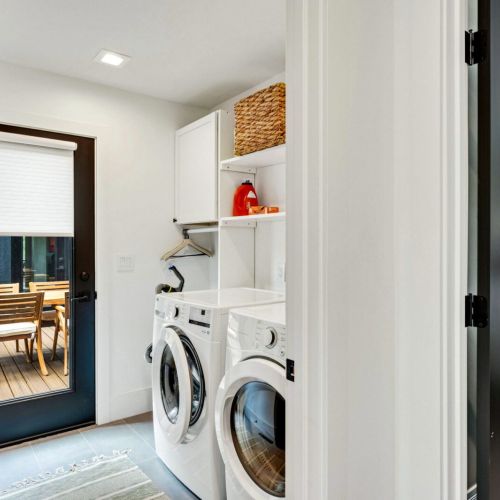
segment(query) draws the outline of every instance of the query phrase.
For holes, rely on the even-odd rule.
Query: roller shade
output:
[[[73,152],[76,148],[76,143],[12,134],[0,133],[0,236],[74,236],[73,178]]]

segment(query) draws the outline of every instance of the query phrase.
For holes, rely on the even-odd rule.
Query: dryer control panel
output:
[[[267,355],[273,355],[280,359],[285,359],[286,355],[286,329],[284,325],[272,324],[260,320],[256,322],[255,335],[255,348],[260,351],[264,352]]]

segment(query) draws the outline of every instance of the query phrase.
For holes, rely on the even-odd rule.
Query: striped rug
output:
[[[67,471],[59,471],[54,474],[49,474],[47,478],[30,479],[17,484],[7,490],[0,493],[0,499],[46,500],[53,499],[76,500],[118,499],[137,500],[169,499],[166,495],[155,488],[149,478],[124,454],[118,454],[112,457],[104,458],[97,458],[88,463],[72,467]]]

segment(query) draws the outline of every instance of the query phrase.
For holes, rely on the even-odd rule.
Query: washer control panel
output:
[[[190,330],[198,333],[205,337],[211,336],[212,320],[212,310],[204,308],[200,306],[191,305],[180,301],[170,300],[166,297],[160,295],[156,297],[155,308],[155,317],[162,321],[162,323],[171,322],[180,326],[189,326]]]
[[[272,324],[259,320],[256,325],[255,334],[255,348],[269,355],[273,355],[280,359],[286,359],[286,329],[284,325]]]

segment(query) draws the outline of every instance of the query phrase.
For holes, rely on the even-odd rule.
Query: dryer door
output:
[[[176,444],[182,441],[189,427],[193,394],[190,373],[190,369],[183,344],[179,336],[179,330],[172,326],[164,326],[161,331],[160,338],[153,350],[153,397],[158,420],[167,438],[171,443]]]
[[[227,372],[219,387],[216,403],[216,429],[220,450],[226,465],[247,494],[256,499],[266,499],[285,496],[285,371],[283,367],[267,359],[253,358],[240,362]]]

